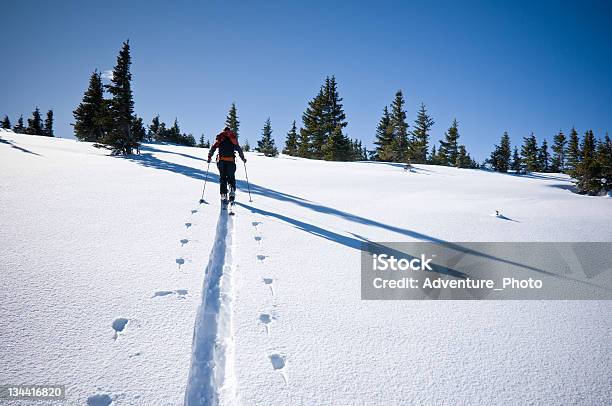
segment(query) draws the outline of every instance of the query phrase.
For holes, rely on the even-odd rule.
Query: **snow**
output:
[[[2,337],[0,383],[66,384],[68,404],[165,405],[195,404],[204,395],[225,405],[352,404],[609,404],[612,391],[612,304],[608,301],[361,301],[359,244],[365,241],[612,241],[612,208],[609,198],[573,194],[568,176],[557,174],[513,175],[415,164],[413,173],[404,172],[401,165],[378,163],[335,163],[246,153],[253,202],[249,202],[243,167],[238,164],[238,203],[231,219],[219,210],[218,176],[213,164],[205,195],[208,204],[199,204],[205,173],[205,149],[152,144],[142,146],[142,155],[129,158],[112,157],[88,143],[0,132],[0,290],[0,333]]]

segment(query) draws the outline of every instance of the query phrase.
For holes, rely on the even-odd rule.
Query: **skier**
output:
[[[215,151],[218,149],[217,164],[220,176],[220,192],[222,203],[228,203],[228,182],[229,184],[229,202],[234,203],[236,185],[235,176],[236,167],[235,160],[235,151],[238,151],[240,157],[246,164],[246,159],[238,142],[236,134],[228,127],[225,127],[223,131],[217,135],[215,142],[210,149],[207,162],[210,163]]]

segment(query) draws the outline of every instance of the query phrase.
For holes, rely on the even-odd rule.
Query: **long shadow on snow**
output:
[[[177,152],[159,149],[146,144],[141,144],[140,149],[141,151],[150,152],[166,153],[180,156],[196,160],[202,161],[206,161],[206,159],[202,157],[199,157],[192,155],[184,153]]]
[[[11,147],[20,151],[23,152],[39,156],[41,156],[40,154],[33,152],[22,147],[16,145],[12,142],[11,141],[0,138],[0,143],[2,143],[10,145]]]
[[[541,269],[470,249],[454,243],[411,230],[382,223],[381,222],[308,201],[299,197],[277,191],[252,183],[250,187],[251,193],[299,205],[316,212],[338,217],[348,221],[375,227],[419,240],[437,243],[456,251],[484,258],[519,267],[551,276],[566,279],[563,276]],[[162,160],[147,153],[125,158],[144,166],[174,172],[200,180],[205,180],[206,171],[191,167]],[[360,250],[360,245],[356,245],[354,241],[360,241],[321,229],[321,237],[333,240],[330,233],[338,235],[338,241],[343,241],[343,245]],[[219,183],[219,176],[213,173],[208,173],[208,182]],[[237,180],[237,188],[244,192],[248,189],[245,181]],[[304,230],[314,234],[305,227]]]
[[[236,205],[243,207],[249,210],[253,213],[280,220],[291,225],[296,228],[311,234],[357,250],[361,250],[372,246],[379,247],[383,252],[390,253],[397,258],[415,258],[405,253],[371,241],[364,237],[351,233],[355,238],[336,233],[318,226],[311,224],[277,213],[254,207],[244,203],[236,202]],[[465,278],[468,276],[465,273],[449,268],[434,264],[434,272],[460,278]]]

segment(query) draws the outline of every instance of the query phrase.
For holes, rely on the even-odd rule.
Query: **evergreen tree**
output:
[[[153,139],[157,139],[159,135],[160,125],[159,115],[156,115],[152,120],[151,124],[148,127],[147,137],[149,142],[153,141]]]
[[[11,128],[11,124],[8,116],[6,115],[5,115],[1,123],[2,128],[5,129],[9,129]]]
[[[510,139],[508,133],[504,132],[501,139],[499,147],[496,145],[494,150],[491,154],[490,160],[493,170],[500,172],[506,173],[510,167],[511,150]]]
[[[201,136],[199,140],[199,142],[197,146],[200,148],[206,148],[205,145],[205,141],[204,134],[201,134]]]
[[[430,131],[435,122],[427,113],[426,106],[422,103],[418,112],[414,127],[412,131],[412,137],[409,150],[409,154],[411,163],[426,163],[429,144]]]
[[[90,77],[88,89],[85,92],[82,100],[78,107],[73,112],[75,122],[73,125],[76,138],[81,141],[92,142],[99,142],[104,136],[108,128],[104,128],[103,124],[107,123],[108,115],[108,104],[104,99],[104,93],[101,76],[100,72],[94,71]]]
[[[542,145],[538,151],[537,159],[538,161],[538,170],[541,172],[548,172],[550,168],[550,155],[548,151],[548,147],[546,139],[544,139]]]
[[[327,139],[326,143],[323,147],[323,159],[330,161],[350,161],[354,159],[354,152],[353,145],[350,139],[343,134],[340,126],[338,126],[334,132]]]
[[[344,112],[342,103],[343,99],[339,95],[337,88],[337,83],[334,75],[330,78],[326,78],[325,84],[324,99],[325,101],[323,111],[323,129],[327,138],[339,130],[341,131],[349,124],[346,120],[346,116]]]
[[[429,156],[428,163],[432,165],[438,165],[438,157],[435,144],[434,146],[433,144],[431,152]]]
[[[520,155],[519,157],[518,147],[514,146],[511,168],[517,174],[521,172],[522,161],[521,160]]]
[[[343,128],[347,126],[346,117],[341,103],[343,99],[338,94],[336,80],[334,76],[325,78],[325,84],[321,88],[318,95],[309,104],[309,106],[303,116],[304,128],[300,131],[304,131],[303,139],[308,138],[309,142],[309,154],[311,158],[319,159],[323,158],[324,153],[323,148],[330,136],[339,130],[341,133]]]
[[[251,149],[248,139],[246,140],[245,141],[245,142],[243,146],[243,151],[245,152],[249,152]]]
[[[107,134],[103,137],[98,146],[103,146],[112,150],[113,154],[121,154],[128,155],[132,153],[132,149],[138,146],[138,142],[131,133],[132,125],[134,118],[133,112],[134,106],[131,84],[132,76],[130,72],[131,61],[129,39],[123,45],[121,50],[117,58],[117,63],[114,67],[110,85],[105,85],[111,96],[109,103],[109,114],[111,126]]]
[[[303,127],[300,130],[300,134],[298,142],[298,156],[306,158],[316,157],[320,157],[320,154],[314,152],[316,148],[319,148],[319,153],[322,146],[321,140],[324,140],[323,126],[324,92],[323,87],[321,87],[318,94],[310,101],[306,110],[302,116]]]
[[[568,145],[566,153],[566,173],[571,173],[575,170],[579,163],[581,159],[581,152],[580,150],[578,134],[574,127],[572,129],[569,138]]]
[[[440,165],[450,166],[454,166],[456,164],[459,151],[459,145],[458,141],[459,137],[458,127],[458,123],[455,118],[452,123],[450,128],[445,132],[445,139],[440,141],[440,146],[438,152],[438,160]]]
[[[185,145],[191,147],[196,147],[196,141],[192,133],[187,134],[183,133],[180,138],[181,138],[181,145]]]
[[[598,143],[597,154],[597,159],[600,165],[601,169],[601,181],[604,192],[608,192],[612,191],[612,142],[607,132],[604,140]]]
[[[521,150],[521,155],[522,169],[527,172],[533,172],[538,171],[539,167],[538,162],[538,150],[537,141],[535,136],[532,132],[529,137],[524,137],[524,143]]]
[[[177,142],[181,134],[180,129],[176,116],[172,126],[168,131],[168,133],[167,137],[170,142],[172,142],[179,143]]]
[[[469,153],[468,154],[464,145],[459,145],[457,157],[455,166],[459,168],[464,168],[475,169],[479,168],[479,164],[471,157]]]
[[[596,140],[591,129],[585,133],[581,147],[581,158],[574,171],[572,171],[572,175],[577,181],[576,186],[579,192],[592,195],[596,195],[602,188],[602,181],[603,169],[601,163],[597,158],[597,149]]]
[[[239,134],[239,127],[240,123],[238,119],[237,112],[236,104],[234,103],[233,102],[226,118],[225,125],[231,129],[236,135],[237,138]]]
[[[551,160],[550,168],[551,172],[563,172],[565,169],[565,164],[566,156],[565,158],[567,140],[563,132],[560,129],[559,133],[554,136],[553,140],[553,144],[551,148],[553,152]]]
[[[287,155],[296,156],[298,151],[298,139],[296,123],[294,120],[292,126],[286,137],[285,147],[282,152]]]
[[[43,135],[51,137],[54,137],[53,124],[54,120],[53,115],[53,110],[48,110],[45,121],[44,122]]]
[[[132,137],[138,145],[146,140],[147,133],[144,127],[143,119],[134,114],[134,119],[132,123],[131,132]]]
[[[17,122],[17,124],[13,127],[13,131],[16,133],[21,133],[21,134],[25,133],[25,130],[23,117],[21,114]]]
[[[25,133],[32,135],[43,135],[43,124],[40,112],[37,106],[32,114],[32,118],[28,119],[28,126]]]
[[[392,160],[396,162],[403,162],[409,159],[408,152],[408,125],[406,121],[406,113],[404,109],[405,102],[402,91],[398,90],[396,93],[395,98],[391,106],[390,125],[392,129],[393,138],[392,147]]]
[[[272,137],[272,131],[270,118],[268,118],[265,123],[264,127],[262,131],[262,138],[257,142],[257,146],[256,151],[262,153],[266,156],[271,157],[275,157],[278,155],[278,151],[275,145],[274,139]]]
[[[383,114],[377,127],[374,144],[376,145],[375,155],[375,159],[379,161],[389,161],[393,160],[393,153],[392,149],[393,141],[393,129],[391,126],[391,120],[387,105],[385,106],[383,110]]]

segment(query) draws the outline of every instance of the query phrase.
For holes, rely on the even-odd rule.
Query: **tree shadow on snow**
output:
[[[0,138],[0,143],[3,143],[9,145],[13,148],[25,153],[33,154],[34,155],[41,156],[40,154],[33,152],[22,147],[16,145],[12,142],[11,141]]]
[[[203,157],[199,157],[192,155],[184,153],[158,149],[154,147],[149,144],[141,144],[140,149],[140,151],[151,152],[166,153],[180,156],[184,157],[201,161],[205,161],[207,160]]]

